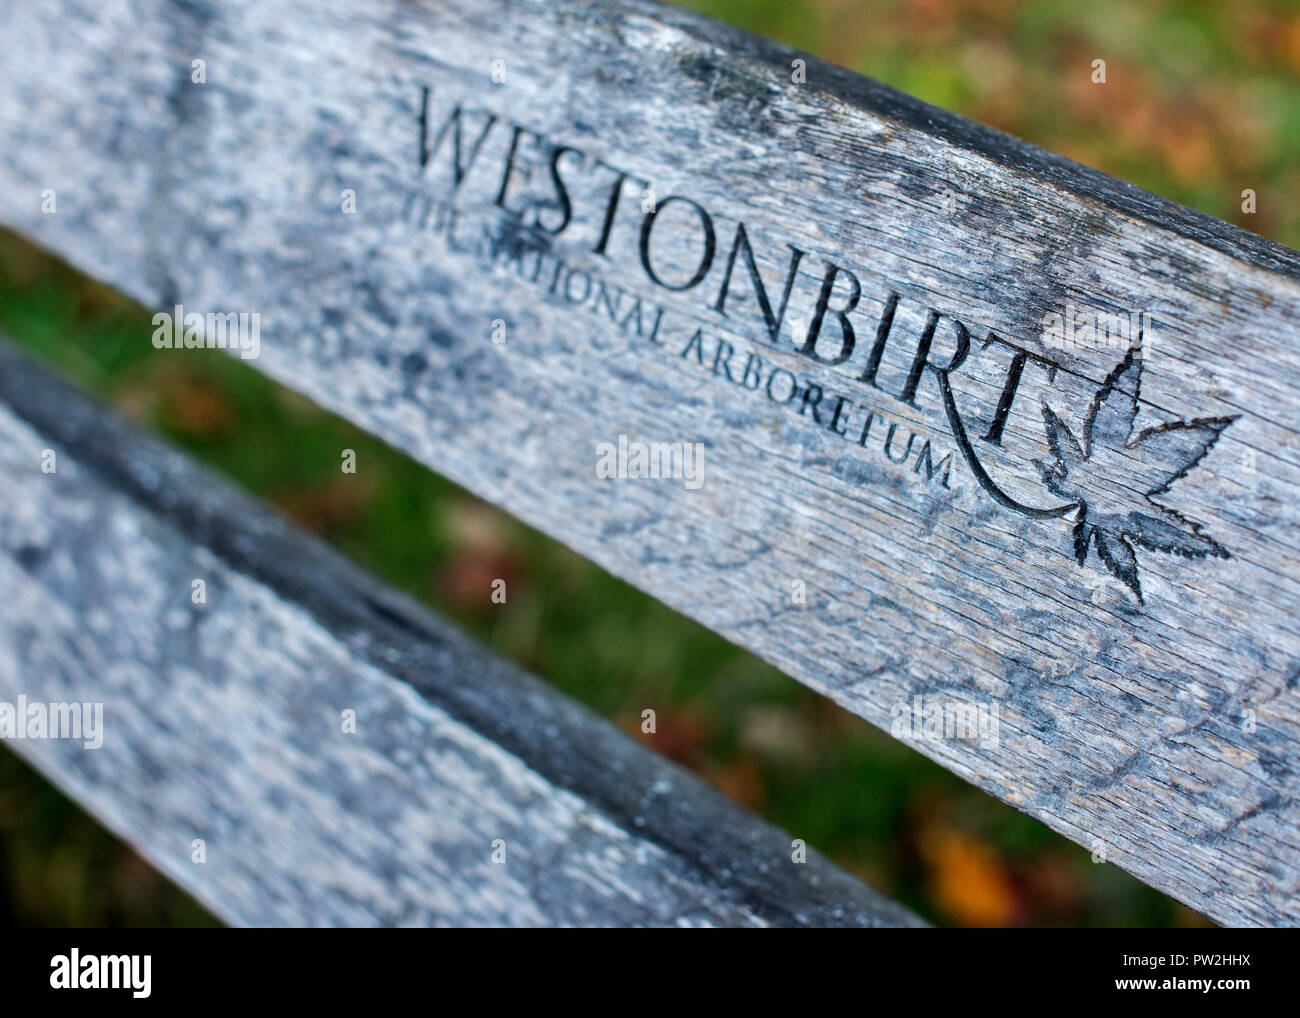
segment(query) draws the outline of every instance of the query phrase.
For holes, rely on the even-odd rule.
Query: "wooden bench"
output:
[[[1300,652],[1299,254],[816,60],[683,11],[634,0],[460,1],[453,5],[259,0],[22,3],[0,25],[0,222],[141,302],[181,319],[199,312],[203,335],[766,660],[1096,854],[1224,924],[1293,926],[1300,918],[1298,783]],[[12,745],[227,921],[249,924],[915,924],[915,918],[817,856],[792,862],[791,837],[748,814],[165,448],[127,428],[12,352],[0,356],[0,574],[0,700],[103,701],[103,748],[46,740]],[[190,604],[197,576],[207,578],[208,605]],[[166,316],[148,343],[174,339]]]

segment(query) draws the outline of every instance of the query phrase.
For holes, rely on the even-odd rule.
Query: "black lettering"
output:
[[[861,446],[865,448],[867,440],[872,424],[877,418],[874,412],[869,411],[865,420],[858,443]]]
[[[790,372],[784,369],[776,368],[769,377],[766,387],[766,392],[769,399],[775,403],[789,403],[796,395],[798,391],[798,385],[795,376]],[[786,398],[778,400],[773,393],[773,384],[778,374],[787,375],[790,380],[790,392]]]
[[[856,307],[861,295],[861,286],[855,275],[848,270],[831,263],[825,276],[814,315],[805,341],[799,352],[827,365],[835,366],[851,358],[855,343],[854,331],[847,314]],[[841,351],[835,358],[823,358],[817,354],[815,348],[825,314],[830,309],[839,319],[842,335]],[[851,284],[851,295],[843,308],[833,309],[829,307],[836,277],[841,273],[847,276]]]
[[[923,465],[925,469],[927,482],[932,481],[936,470],[942,471],[941,484],[946,489],[950,487],[949,482],[953,455],[950,451],[937,465],[933,464],[931,456],[931,442],[927,439],[919,452],[913,472],[919,474]]]
[[[619,290],[617,299],[611,301],[609,288],[603,280],[597,279],[596,284],[598,288],[593,304],[592,310],[599,314],[603,305],[610,320],[617,325],[619,324],[617,316],[616,304],[622,301],[623,291]],[[631,311],[627,317],[631,319]]]
[[[985,350],[989,345],[996,343],[1007,346],[1014,352],[992,421],[982,440],[1001,447],[1005,426],[1010,416],[1027,361],[1031,361],[1045,368],[1048,374],[1049,381],[1054,380],[1056,365],[1004,341],[990,331],[984,345]]]
[[[663,315],[663,307],[656,307],[656,315],[654,323],[649,336],[647,337],[648,341],[656,345],[663,345],[658,338],[658,331]],[[638,334],[640,334],[640,325],[639,300],[638,303]]]
[[[570,303],[581,304],[587,300],[591,292],[592,280],[589,274],[580,270],[571,269],[567,275],[564,287],[564,296]],[[573,297],[571,285],[572,280],[579,275],[584,279],[584,286],[580,297]]]
[[[527,133],[533,133],[519,126],[514,125],[499,190],[494,203],[516,219],[521,218],[523,212],[509,209],[506,204],[506,198],[512,174],[515,169],[515,161],[520,135]],[[520,174],[526,183],[531,181],[531,170],[526,166],[520,168]]]
[[[684,359],[693,347],[697,362],[701,367],[703,366],[702,343],[702,330],[697,328],[687,345],[682,351],[680,355]]]
[[[1022,377],[1024,365],[1028,355],[1025,351],[1018,351],[1014,356],[1009,366],[1007,376],[996,407],[994,417],[986,434],[982,436],[982,440],[1000,446],[1005,425],[1010,413],[1015,396]]]
[[[606,248],[611,232],[619,201],[621,197],[623,184],[629,175],[625,172],[609,166],[599,160],[597,164],[616,171],[617,176],[612,186],[599,241],[593,249],[594,253],[605,256]]]
[[[900,298],[899,294],[891,292],[885,304],[877,330],[876,338],[863,371],[859,377],[860,381],[866,382],[879,389],[876,377]]]
[[[831,431],[842,436],[846,435],[847,425],[847,418],[844,422],[843,427],[840,426],[841,417],[847,398],[841,395],[835,397],[836,402],[829,427]]]
[[[801,406],[799,412],[801,416],[811,405],[813,422],[820,426],[821,422],[818,412],[818,407],[824,395],[822,388],[814,383],[809,383],[805,389]]]
[[[547,292],[549,296],[554,295],[561,273],[566,267],[565,263],[557,258],[555,272]],[[567,288],[567,280],[566,282],[566,290]]]
[[[944,365],[937,365],[929,361],[930,350],[940,313],[932,309],[915,355],[906,381],[899,399],[913,406],[916,405],[915,396],[923,370],[928,367],[937,374],[945,378],[962,364],[969,352],[969,331],[960,321],[952,319],[957,336],[956,348],[948,364]]]
[[[910,454],[915,435],[914,433],[909,432],[907,445],[901,457],[895,457],[891,452],[892,442],[898,425],[891,422],[884,445],[884,450],[887,457],[892,462],[901,464],[905,462]]]
[[[737,255],[743,249],[747,268],[771,342],[776,343],[787,308],[789,299],[803,252],[791,245],[792,256],[782,295],[779,311],[774,314],[743,223],[738,223],[735,236],[714,308],[725,316],[725,303]]]
[[[422,90],[422,98],[420,120],[421,145],[420,150],[420,165],[422,170],[427,166],[439,149],[450,128],[452,135],[452,155],[453,191],[457,189],[477,158],[484,142],[497,120],[496,114],[488,114],[487,119],[472,147],[467,162],[462,159],[461,119],[463,111],[461,105],[457,104],[441,128],[435,140],[430,144],[428,140],[428,109],[431,92],[426,85]]]
[[[708,273],[715,253],[716,239],[711,218],[705,209],[693,200],[680,196],[669,196],[644,218],[640,240],[640,252],[642,265],[651,281],[668,290],[677,291],[689,290],[700,283]],[[654,270],[650,262],[650,247],[651,233],[660,213],[673,201],[684,202],[693,208],[699,217],[704,230],[704,249],[699,266],[693,276],[685,284],[675,285],[665,283]]]
[[[536,225],[554,235],[562,233],[572,221],[572,201],[559,171],[559,161],[565,153],[573,153],[585,162],[586,156],[580,150],[566,146],[556,146],[552,153],[550,164],[551,177],[555,188],[558,204],[551,207],[557,207],[561,215],[559,223],[553,227],[544,226],[541,221],[541,208],[537,212]]]
[[[712,369],[713,375],[718,375],[720,365],[728,381],[735,382],[730,372],[729,361],[734,352],[734,346],[725,340],[720,340],[716,349]]]

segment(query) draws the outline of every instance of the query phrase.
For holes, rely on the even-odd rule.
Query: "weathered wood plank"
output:
[[[0,640],[0,704],[102,703],[95,749],[78,740],[5,740],[224,918],[239,924],[778,925],[913,925],[918,920],[820,857],[794,863],[790,838],[533,678],[487,652],[429,611],[371,579],[314,540],[103,411],[0,345]],[[206,604],[193,603],[193,580],[205,580]],[[194,838],[205,840],[206,862],[192,862]],[[346,710],[355,711],[355,732],[343,732]]]
[[[708,625],[1113,862],[1223,922],[1273,924],[1300,920],[1300,825],[1297,817],[1300,549],[1294,510],[1300,490],[1300,256],[807,57],[807,83],[792,82],[793,53],[692,15],[639,2],[461,0],[451,5],[286,0],[88,5],[20,0],[0,29],[0,219],[152,306],[264,314],[257,365]],[[597,445],[630,441],[703,444],[704,482],[598,478]],[[1140,349],[1045,331],[1044,323],[1085,308],[1141,323]],[[959,703],[1000,724],[994,738],[933,738],[907,721],[918,696],[923,711]],[[758,301],[740,223],[766,292],[768,315]],[[57,213],[41,214],[43,190],[57,194]]]

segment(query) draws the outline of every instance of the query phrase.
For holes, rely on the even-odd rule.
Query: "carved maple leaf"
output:
[[[1044,402],[1041,408],[1051,456],[1037,462],[1047,488],[1078,506],[1073,531],[1073,556],[1084,566],[1091,545],[1106,569],[1143,601],[1135,547],[1193,558],[1231,557],[1223,547],[1201,532],[1201,526],[1152,500],[1189,472],[1208,452],[1234,417],[1199,419],[1150,427],[1133,437],[1143,362],[1131,351],[1099,388],[1084,419],[1082,447],[1063,420]]]

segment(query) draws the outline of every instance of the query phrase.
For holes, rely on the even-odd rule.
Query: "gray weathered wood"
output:
[[[367,577],[316,541],[109,415],[0,345],[0,699],[2,703],[103,703],[102,746],[87,749],[83,741],[5,740],[222,917],[239,924],[376,925],[915,925],[916,918],[818,856],[794,863],[790,838],[546,686],[485,651],[429,611]],[[206,604],[192,603],[194,579],[206,580]],[[206,862],[192,862],[193,839],[205,840]],[[355,710],[356,732],[344,733],[344,710]],[[496,839],[504,841],[504,863],[492,862]],[[53,473],[43,472],[45,449],[55,452]]]
[[[1297,815],[1300,553],[1295,507],[1300,490],[1300,255],[807,57],[807,83],[792,81],[794,53],[693,15],[633,0],[458,0],[457,4],[259,0],[87,4],[18,0],[0,27],[0,220],[151,306],[264,314],[260,359],[252,362],[889,730],[919,696],[998,714],[999,738],[980,741],[895,729],[920,751],[1136,875],[1225,923],[1274,924],[1300,921],[1300,826]],[[705,483],[596,477],[596,444],[631,441],[703,443]],[[1136,360],[1101,342],[1065,348],[1044,331],[1045,316],[1070,307],[1149,315]],[[856,348],[838,365],[801,354],[829,266],[832,310],[850,302]],[[742,221],[776,319],[793,248],[803,253],[775,339],[761,315],[743,248],[719,310],[729,256]],[[943,367],[966,329],[970,351],[948,380],[923,364],[907,400],[910,367],[932,311],[938,314],[930,363]],[[705,248],[703,220],[677,195],[699,203],[714,228],[716,249],[699,285],[673,290],[655,282],[638,255],[644,224],[651,223],[650,266],[669,287],[689,284]],[[829,361],[841,347],[840,317],[828,310],[815,351]],[[892,293],[900,297],[872,385],[869,358]],[[1013,394],[1000,443],[991,440],[1002,394]],[[1019,353],[1027,358],[1018,390],[1006,386]]]

